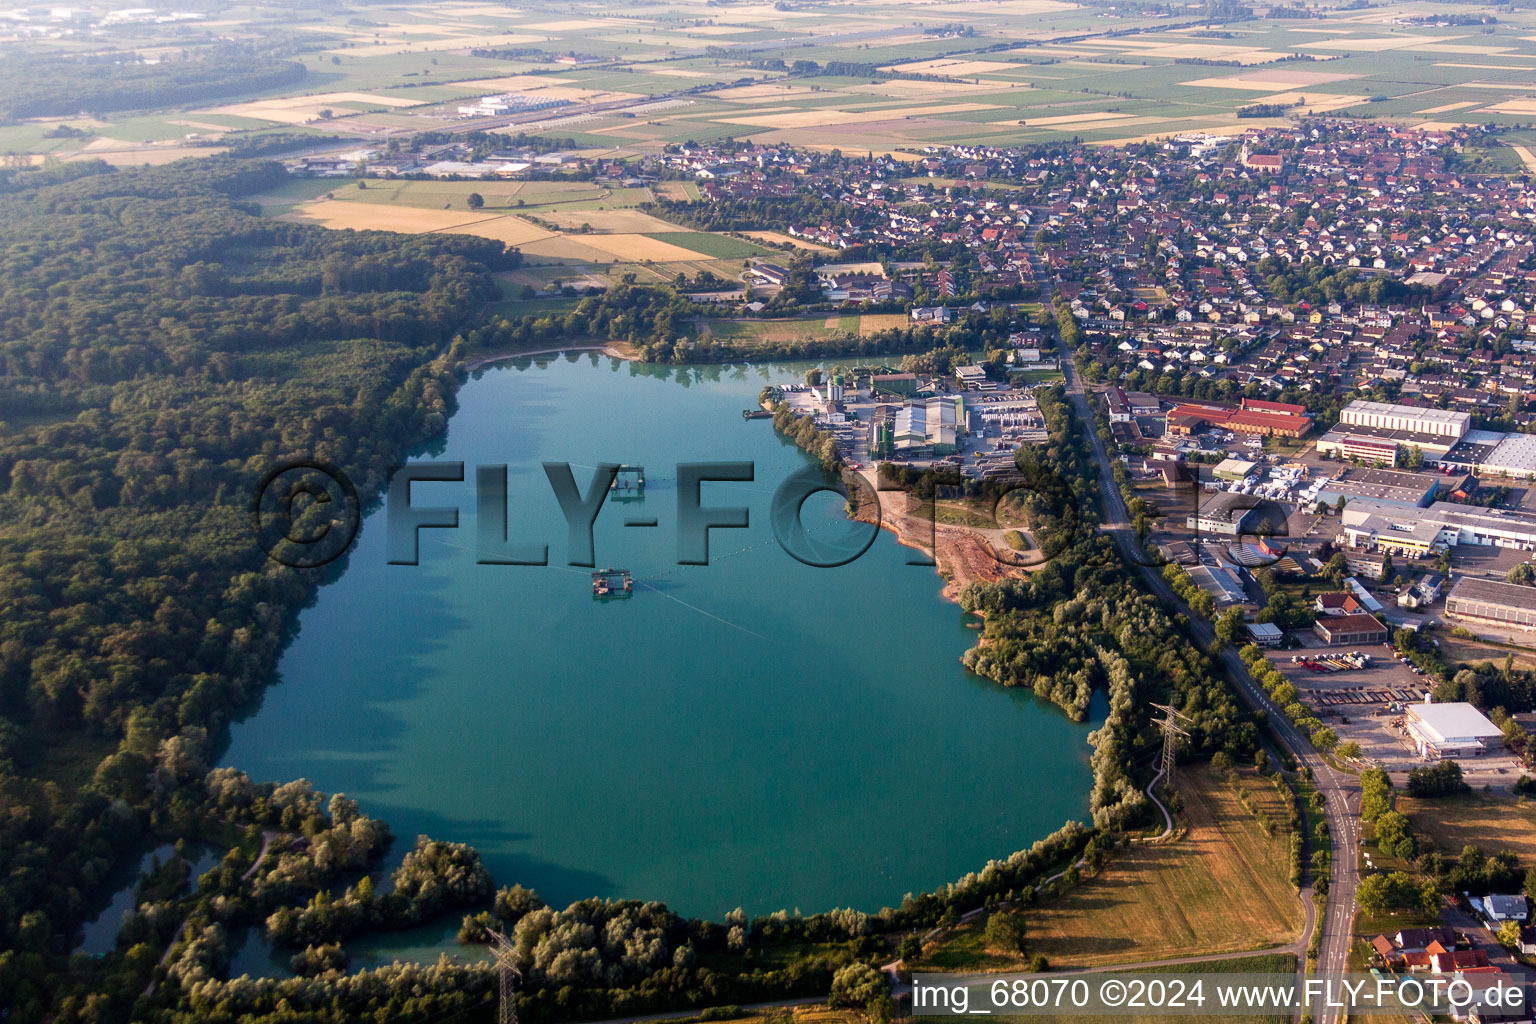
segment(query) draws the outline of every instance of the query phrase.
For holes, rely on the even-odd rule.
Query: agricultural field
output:
[[[525,258],[516,286],[536,289],[605,287],[630,272],[643,282],[673,282],[680,273],[691,280],[712,273],[726,289],[737,288],[746,259],[771,254],[772,249],[732,235],[688,230],[633,207],[652,198],[649,188],[613,188],[580,181],[426,181],[394,179],[336,180],[296,179],[252,198],[267,216],[339,229],[470,234],[494,239],[518,248]],[[471,206],[472,194],[481,197],[479,206]],[[856,316],[847,330],[858,330]]]
[[[728,341],[748,350],[756,343],[780,343],[806,338],[818,338],[840,333],[858,332],[861,315],[819,315],[813,317],[731,320],[710,318],[701,320],[698,326],[700,336],[709,336],[718,342]]]
[[[1463,5],[1407,0],[1355,10],[1319,4],[1308,18],[1249,20],[1208,27],[1190,16],[1128,17],[1062,0],[1003,0],[985,5],[948,0],[912,7],[875,0],[852,8],[778,10],[765,1],[716,7],[703,0],[668,0],[640,11],[586,3],[545,11],[441,0],[352,17],[346,8],[303,13],[254,5],[219,19],[220,29],[299,33],[319,46],[292,55],[306,73],[294,86],[162,110],[94,118],[87,139],[51,137],[55,119],[0,127],[0,148],[80,159],[89,147],[113,162],[157,162],[210,151],[208,144],[269,128],[337,134],[353,149],[424,131],[452,132],[463,126],[568,139],[590,154],[642,155],[672,143],[733,137],[827,149],[878,150],[909,158],[922,145],[979,142],[1005,145],[1062,139],[1117,143],[1201,130],[1229,131],[1273,123],[1275,118],[1237,118],[1241,107],[1278,103],[1286,114],[1335,112],[1386,117],[1408,125],[1497,124],[1523,132],[1514,140],[1535,154],[1536,11],[1501,9],[1492,25],[1399,25],[1403,19],[1467,12]],[[562,104],[509,117],[461,121],[457,106],[466,99],[506,91]],[[178,44],[171,30],[145,24],[118,41],[135,49]],[[761,66],[775,58],[847,65],[810,76]],[[666,182],[657,191],[669,198],[696,198],[692,182]],[[942,26],[967,25],[964,37]],[[556,61],[574,51],[581,62]]]
[[[1056,901],[1027,909],[1028,952],[1025,958],[1001,957],[984,949],[980,924],[962,926],[926,953],[922,968],[937,970],[1021,970],[1029,955],[1044,954],[1054,968],[1099,966],[1178,957],[1192,950],[1211,953],[1273,948],[1295,940],[1303,923],[1303,907],[1289,881],[1287,815],[1283,800],[1269,782],[1248,771],[1239,776],[1250,803],[1264,811],[1273,825],[1273,835],[1266,835],[1254,815],[1242,807],[1229,783],[1210,767],[1183,771],[1179,787],[1184,800],[1183,834],[1171,842],[1137,844],[1115,855],[1101,874],[1086,881]]]

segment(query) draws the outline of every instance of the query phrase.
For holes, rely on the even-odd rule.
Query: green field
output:
[[[728,259],[763,255],[771,250],[750,242],[725,235],[701,232],[677,232],[647,233],[648,237],[680,246],[716,258]]]

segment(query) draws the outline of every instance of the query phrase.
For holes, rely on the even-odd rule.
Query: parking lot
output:
[[[1422,764],[1402,724],[1404,704],[1420,701],[1433,688],[1428,678],[1397,659],[1388,645],[1326,647],[1309,635],[1301,634],[1308,645],[1298,651],[1271,651],[1266,656],[1298,691],[1301,702],[1339,735],[1341,742],[1353,741],[1361,745],[1363,761],[1395,773],[1405,773],[1411,768]],[[1483,758],[1459,759],[1469,784],[1507,789],[1520,774],[1519,763],[1503,746]],[[1335,671],[1322,671],[1302,664],[1354,651],[1369,655],[1372,663],[1363,669],[1347,668]]]

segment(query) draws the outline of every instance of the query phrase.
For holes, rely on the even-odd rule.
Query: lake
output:
[[[800,380],[806,365],[664,368],[640,366],[590,352],[494,366],[464,385],[439,458],[465,462],[465,483],[416,483],[413,506],[458,505],[460,528],[421,531],[419,566],[387,565],[383,507],[367,516],[342,575],[319,591],[258,710],[233,727],[225,761],[264,781],[306,777],[322,790],[347,793],[396,831],[396,859],[418,833],[475,845],[500,885],[523,883],[557,906],[592,895],[662,900],[684,915],[717,918],[739,904],[752,914],[849,906],[872,911],[980,868],[1087,814],[1089,724],[1073,723],[1051,705],[967,674],[958,659],[975,638],[958,607],[940,598],[941,579],[884,530],[860,559],[836,569],[803,566],[775,543],[768,516],[775,487],[811,460],[773,432],[771,421],[742,419],[764,383]],[[606,501],[595,524],[596,564],[630,568],[637,584],[628,600],[594,600],[589,569],[567,566],[567,527],[540,462],[569,462],[584,494],[600,461],[644,465],[649,482],[643,501]],[[704,483],[703,505],[749,507],[749,528],[711,530],[709,566],[677,566],[677,463],[752,460],[754,481]],[[549,544],[549,566],[476,565],[475,466],[508,464],[510,537]],[[833,494],[808,500],[801,515],[813,538],[855,532]],[[656,517],[658,527],[625,527],[632,517]]]

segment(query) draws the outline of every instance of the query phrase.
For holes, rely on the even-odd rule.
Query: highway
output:
[[[1323,936],[1316,970],[1320,973],[1344,972],[1347,968],[1358,879],[1358,823],[1359,785],[1357,777],[1335,771],[1306,738],[1279,711],[1249,672],[1234,648],[1229,646],[1219,657],[1240,695],[1252,707],[1266,712],[1271,732],[1296,761],[1311,768],[1317,789],[1325,795],[1325,815],[1331,833],[1332,851],[1330,886],[1327,913],[1317,922]],[[1098,435],[1089,399],[1068,353],[1063,352],[1062,367],[1067,383],[1067,393],[1089,439],[1098,472],[1103,518],[1101,529],[1113,537],[1128,565],[1138,566],[1152,591],[1168,605],[1182,610],[1189,616],[1197,641],[1209,651],[1215,637],[1211,623],[1189,613],[1156,568],[1148,566],[1112,472],[1110,459]],[[1342,1017],[1336,1009],[1325,1009],[1313,1016],[1321,1024],[1330,1024]],[[1310,900],[1310,890],[1302,895]]]

